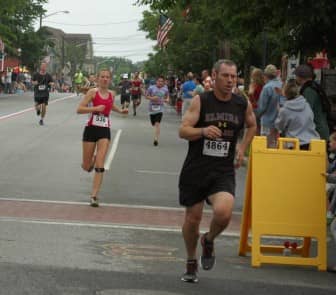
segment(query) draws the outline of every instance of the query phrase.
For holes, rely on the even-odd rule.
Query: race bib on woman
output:
[[[95,114],[93,116],[92,124],[93,126],[104,127],[109,127],[109,117],[103,115]]]
[[[218,157],[227,157],[229,153],[230,142],[214,140],[204,139],[203,154],[204,155]]]

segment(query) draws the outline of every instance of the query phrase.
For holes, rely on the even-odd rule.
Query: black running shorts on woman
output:
[[[232,94],[232,98],[228,101],[222,101],[216,98],[212,90],[211,92],[206,92],[200,96],[201,107],[199,120],[195,126],[197,128],[203,128],[212,125],[217,126],[222,132],[222,137],[212,140],[205,138],[201,138],[194,141],[189,141],[189,145],[188,152],[179,179],[179,200],[181,205],[189,207],[208,199],[209,196],[219,192],[227,192],[235,196],[235,172],[234,167],[235,147],[240,132],[244,127],[245,115],[247,107],[247,102],[245,98]]]
[[[105,109],[99,113],[91,113],[83,133],[83,142],[96,142],[101,139],[105,138],[109,140],[111,139],[110,130],[110,126],[111,124],[109,116],[114,102],[114,97],[110,91],[107,98],[103,98],[98,90],[92,100],[91,105],[95,106],[100,105],[104,105]]]
[[[83,133],[83,141],[86,142],[96,142],[101,139],[105,138],[109,140],[111,139],[111,135],[110,128],[106,127],[90,126],[86,126]]]

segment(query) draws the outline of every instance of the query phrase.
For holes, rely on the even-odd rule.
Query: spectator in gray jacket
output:
[[[334,218],[334,219],[330,226],[330,230],[334,240],[335,245],[336,243],[336,218]],[[330,272],[336,273],[336,265],[332,265],[334,266],[328,266],[327,270]]]
[[[278,115],[275,121],[275,128],[280,132],[283,137],[298,138],[300,145],[300,149],[304,150],[308,150],[311,139],[321,139],[315,128],[314,120],[314,116],[310,106],[306,100],[303,96],[299,95],[299,89],[294,80],[289,80],[286,84],[283,89],[284,95],[286,99],[282,108],[280,108]]]

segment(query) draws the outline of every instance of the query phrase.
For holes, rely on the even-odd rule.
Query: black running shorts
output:
[[[180,178],[179,191],[179,201],[181,205],[186,207],[190,207],[198,203],[205,201],[210,204],[208,198],[212,195],[221,192],[225,192],[235,196],[235,172],[227,172],[229,173],[217,174],[209,174],[197,183],[195,182],[188,184],[188,180],[187,183],[182,183]]]
[[[101,139],[105,138],[109,140],[111,139],[111,137],[110,128],[106,127],[90,126],[86,126],[83,133],[83,141],[86,142],[96,142]]]
[[[39,105],[39,104],[43,104],[48,105],[48,102],[49,98],[47,97],[34,97],[34,99],[35,103]]]
[[[125,94],[121,95],[121,104],[125,104],[123,103],[128,102],[129,104],[130,100],[130,95],[129,94],[127,95],[123,95]]]
[[[141,98],[141,94],[132,94],[131,97],[132,100],[140,100]]]
[[[152,126],[156,125],[154,124],[158,122],[159,123],[161,122],[163,113],[158,113],[154,114],[150,114],[150,119]]]

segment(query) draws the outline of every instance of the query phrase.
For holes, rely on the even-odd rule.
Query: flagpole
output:
[[[4,43],[0,37],[0,49],[2,54],[1,65],[1,72],[4,71],[4,62],[5,54],[4,49],[5,47]]]

